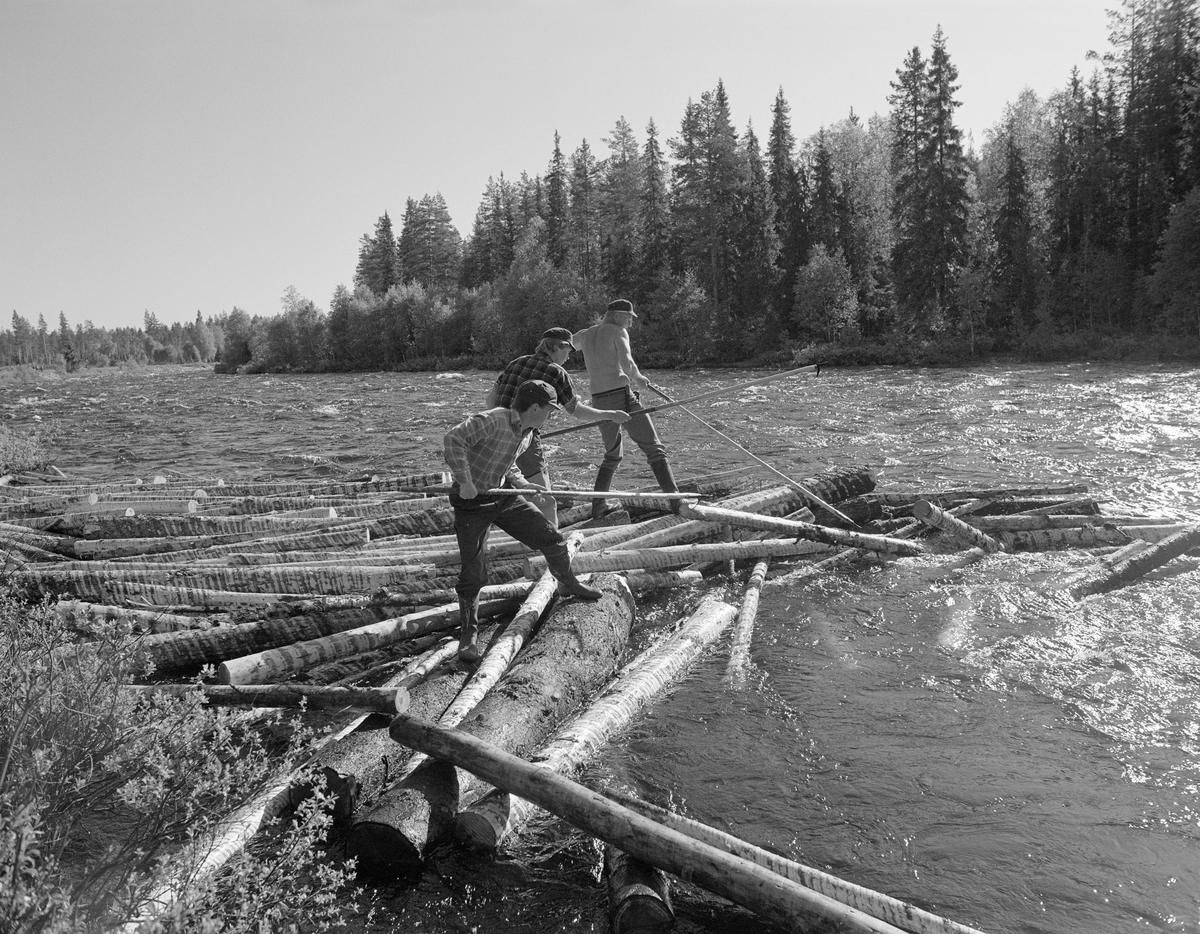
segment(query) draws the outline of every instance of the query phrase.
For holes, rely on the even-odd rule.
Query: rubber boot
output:
[[[548,553],[544,552],[549,570],[558,581],[560,594],[592,601],[599,600],[602,595],[600,591],[581,582],[571,569],[569,556],[565,549],[560,552]]]
[[[479,661],[481,654],[477,644],[479,623],[478,612],[478,595],[473,601],[469,601],[459,598],[460,626],[458,660],[465,664],[474,664]]]
[[[672,470],[668,460],[664,457],[650,462],[650,466],[662,492],[674,493],[678,491],[678,487],[674,478]],[[680,500],[670,500],[670,512],[677,514],[680,510]]]
[[[597,491],[608,491],[611,487],[617,468],[616,466],[602,464],[598,472],[593,489]],[[593,500],[591,510],[591,519],[597,519],[601,518],[612,509],[606,500],[598,498]]]

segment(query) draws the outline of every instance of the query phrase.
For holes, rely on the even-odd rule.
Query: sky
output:
[[[147,310],[165,324],[240,309],[274,316],[289,285],[325,309],[338,284],[351,285],[361,239],[387,210],[398,233],[407,199],[440,192],[460,233],[467,236],[489,177],[544,174],[557,132],[567,155],[585,138],[598,156],[618,119],[625,117],[642,143],[651,118],[663,143],[677,133],[686,104],[723,80],[738,131],[750,124],[765,141],[776,92],[782,87],[799,140],[849,115],[887,114],[889,83],[914,45],[926,55],[939,24],[960,77],[958,123],[979,145],[1026,86],[1044,97],[1064,86],[1074,66],[1090,74],[1087,52],[1107,49],[1106,0],[427,0],[0,0],[0,328],[11,328],[11,315],[107,327],[140,326]]]

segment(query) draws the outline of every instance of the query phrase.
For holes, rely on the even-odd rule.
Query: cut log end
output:
[[[505,821],[496,819],[501,815],[483,811],[470,810],[461,812],[457,815],[453,831],[456,842],[466,848],[476,851],[493,851],[498,847],[506,834]],[[501,796],[507,801],[508,795]]]
[[[416,846],[398,829],[388,824],[370,821],[360,821],[354,825],[346,839],[346,856],[357,860],[358,878],[365,880],[389,880],[413,878],[423,871],[423,859]]]

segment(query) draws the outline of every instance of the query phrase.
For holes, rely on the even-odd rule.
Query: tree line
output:
[[[440,194],[408,200],[397,233],[387,212],[361,240],[352,288],[338,286],[326,311],[289,288],[281,315],[254,318],[237,309],[209,326],[221,334],[220,367],[229,370],[340,370],[492,363],[529,350],[547,326],[582,327],[616,296],[634,299],[639,309],[638,358],[658,365],[833,355],[861,362],[966,361],[997,352],[1039,358],[1152,349],[1200,354],[1200,0],[1125,0],[1110,16],[1110,46],[1087,77],[1073,69],[1064,87],[1043,99],[1027,88],[1009,105],[975,151],[957,124],[959,76],[940,26],[926,51],[914,46],[896,69],[886,114],[864,120],[855,114],[798,140],[783,89],[776,93],[764,142],[750,123],[738,130],[724,83],[687,102],[677,130],[665,139],[652,119],[640,138],[622,117],[595,150],[586,139],[568,153],[557,133],[543,173],[489,177],[467,238],[456,231]]]

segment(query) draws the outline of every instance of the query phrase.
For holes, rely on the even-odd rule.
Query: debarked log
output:
[[[499,748],[525,753],[536,747],[563,718],[608,680],[626,643],[633,617],[634,600],[625,582],[616,576],[604,576],[591,583],[603,592],[599,602],[570,601],[556,606],[534,640],[503,676],[499,684],[453,732],[486,737]],[[406,875],[419,869],[428,847],[449,832],[461,801],[475,781],[443,761],[429,760],[387,793],[378,806],[355,822],[346,838],[347,855],[357,858],[360,871],[373,878]]]
[[[571,565],[577,573],[642,569],[660,569],[682,567],[701,562],[730,559],[739,560],[752,558],[807,555],[828,552],[828,546],[806,541],[795,541],[783,539],[768,539],[760,541],[725,542],[671,546],[633,551],[615,551],[577,554]],[[530,566],[536,573],[545,569],[545,559],[537,555],[530,559]]]
[[[724,508],[703,506],[690,506],[684,503],[680,510],[681,514],[703,520],[786,534],[827,545],[860,548],[881,553],[912,556],[924,553],[925,548],[915,542],[821,526],[806,522],[757,515]]]
[[[1132,556],[1090,579],[1082,581],[1071,588],[1070,593],[1078,600],[1086,596],[1103,593],[1126,586],[1153,570],[1200,545],[1200,525],[1191,525],[1159,542],[1152,547]]]
[[[623,852],[610,844],[606,844],[604,852],[605,871],[607,878],[610,930],[614,934],[661,934],[671,929],[675,920],[670,898],[670,885],[668,877],[660,870]]]
[[[741,905],[790,930],[808,930],[816,917],[836,920],[852,931],[879,934],[902,934],[901,929],[865,914],[762,867],[660,825],[559,774],[530,763],[464,731],[444,729],[401,713],[393,721],[389,732],[395,741],[462,768],[502,790],[530,801],[585,832],[659,868]]]
[[[615,680],[577,717],[557,732],[552,740],[530,757],[539,767],[563,774],[572,774],[599,751],[614,733],[624,728],[661,691],[674,682],[702,651],[728,629],[734,617],[734,608],[711,594],[705,596],[679,630],[626,665]],[[494,788],[457,816],[454,833],[458,842],[475,849],[495,849],[510,835],[519,831],[537,809],[534,804]]]

